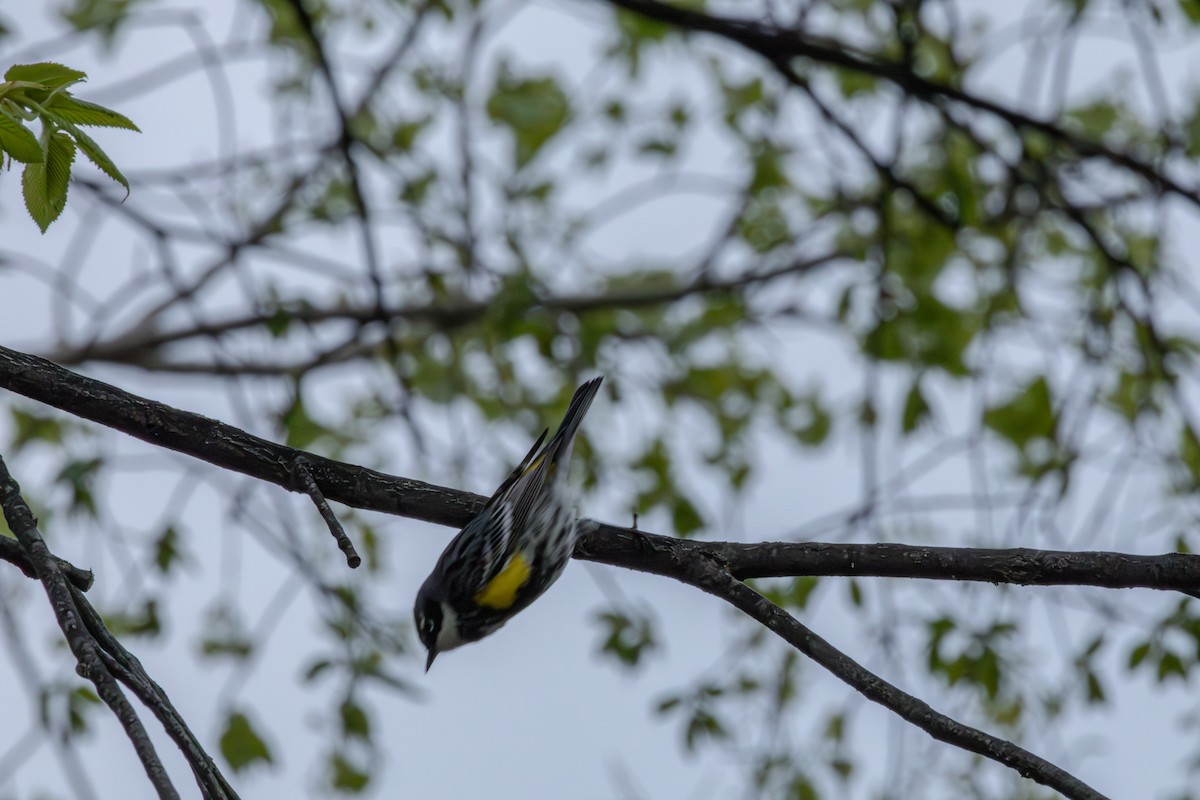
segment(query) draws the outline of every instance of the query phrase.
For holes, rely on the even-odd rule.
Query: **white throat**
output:
[[[442,621],[436,642],[436,649],[439,654],[456,648],[466,643],[459,637],[457,615],[449,605],[441,603]]]

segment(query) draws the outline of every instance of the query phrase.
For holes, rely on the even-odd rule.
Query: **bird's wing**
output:
[[[498,487],[489,501],[489,505],[494,503],[511,488],[514,483],[529,469],[530,465],[549,432],[548,428],[543,431],[527,454],[520,463]]]
[[[510,555],[513,541],[513,514],[511,505],[490,503],[482,512],[469,522],[447,548],[442,557],[447,575],[447,581],[457,584],[464,595],[472,595],[491,580],[505,565]]]
[[[576,433],[599,388],[602,378],[596,378],[580,386],[576,391],[559,427],[544,448],[531,460],[527,455],[523,472],[504,487],[513,508],[513,527],[518,531],[523,531],[531,515],[539,504],[555,500],[546,493],[557,491],[552,487],[548,488],[547,484],[564,478],[558,467],[570,458]]]

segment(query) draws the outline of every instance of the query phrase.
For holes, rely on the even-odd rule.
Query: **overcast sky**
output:
[[[382,771],[374,797],[721,798],[742,784],[738,765],[721,752],[682,753],[680,725],[651,713],[658,699],[708,670],[721,672],[744,625],[713,599],[660,578],[575,562],[551,592],[493,637],[444,656],[425,677],[416,658],[400,666],[423,696],[412,700],[375,692]],[[245,798],[302,796],[318,785],[331,685],[301,682],[318,621],[287,570],[226,518],[228,496],[205,484],[187,501],[186,522],[194,565],[173,589],[165,639],[130,646],[214,751],[221,712],[228,701],[250,708],[269,738],[277,765],[234,780]],[[278,134],[261,104],[267,72],[252,60],[234,65],[230,87],[238,111],[236,131],[217,131],[210,84],[198,73],[116,106],[143,127],[141,136],[105,131],[98,138],[126,172],[219,156],[225,147],[248,149]],[[1113,709],[1056,732],[1031,732],[1028,745],[1115,798],[1142,797],[1148,775],[1181,775],[1180,758],[1188,749],[1172,725],[1180,696],[1152,694],[1141,680],[1121,693]],[[804,451],[762,435],[763,467],[745,502],[734,507],[719,491],[704,494],[725,525],[716,538],[774,539],[791,537],[807,523],[852,505],[861,495],[859,449],[850,436],[819,452]],[[178,27],[131,30],[110,56],[93,47],[37,48],[56,35],[41,4],[11,4],[3,10],[18,30],[13,46],[25,62],[49,57],[92,74],[79,95],[103,100],[105,90],[192,47]],[[556,69],[569,83],[582,80],[598,59],[595,4],[541,1],[518,8],[492,48],[518,51],[522,62]],[[102,487],[109,520],[136,540],[155,525],[186,468],[213,470],[174,456],[150,460],[154,447],[112,436],[104,440],[130,468]],[[616,219],[588,244],[616,262],[632,252],[672,256],[688,250],[694,232],[719,219],[720,202],[700,196],[673,199]],[[251,623],[297,593],[246,684],[231,683],[226,667],[198,661],[192,645],[214,597],[230,586]],[[850,703],[865,769],[882,776],[901,745],[911,754],[939,753],[939,747],[812,668],[801,690],[806,711]],[[77,227],[88,224],[82,194],[74,193],[63,218],[41,237],[21,206],[18,172],[0,174],[0,217],[5,255],[28,254],[27,265],[59,263]],[[830,398],[851,392],[859,381],[841,344],[808,330],[779,329],[759,343],[763,352],[784,362],[797,387],[823,380]],[[643,668],[631,673],[595,657],[601,634],[593,616],[615,592],[640,607],[652,608],[665,639]],[[378,517],[397,581],[375,600],[404,611],[453,531],[409,520]],[[0,343],[36,349],[52,332],[54,293],[33,274],[0,267]],[[94,714],[94,733],[81,752],[99,797],[151,797],[151,791],[128,744],[109,715]],[[844,585],[831,580],[807,622],[847,652],[907,689],[920,677],[903,671],[846,615]],[[11,569],[0,569],[0,596],[8,604],[46,675],[77,683],[62,652],[44,647],[55,632],[39,588]],[[241,424],[226,394],[198,380],[164,380],[131,370],[103,368],[88,373],[167,403]],[[152,260],[118,224],[104,228],[80,276],[81,285],[102,293]],[[119,605],[125,573],[119,557],[71,532],[68,519],[45,531],[56,553],[97,571],[96,596]],[[37,714],[12,659],[0,658],[6,725],[0,737],[0,759]],[[35,787],[68,794],[53,749],[43,745],[14,779],[0,785],[0,798],[32,796]],[[217,42],[231,35],[228,3],[167,3],[151,6],[191,13]],[[615,438],[637,435],[638,421],[620,417],[602,395],[584,426]],[[396,451],[387,467],[395,474],[452,482],[451,470]],[[355,374],[335,372],[309,386],[309,399],[331,410]],[[1078,53],[1079,92],[1114,59],[1099,46],[1087,44]],[[964,489],[962,470],[950,463],[921,482],[930,493]],[[585,514],[620,524],[629,516],[602,491],[586,502]],[[501,471],[487,463],[463,474],[466,489],[488,494]],[[912,593],[887,594],[878,582],[866,585],[872,601],[920,611]],[[156,738],[186,796],[188,771],[162,736]],[[1183,83],[1197,53],[1174,50],[1167,68]],[[687,157],[704,164],[721,164],[720,142],[703,142]],[[988,77],[1004,85],[1020,48],[996,59]],[[26,487],[37,487],[47,465],[35,457],[17,477]],[[1004,590],[982,585],[966,596],[980,604],[1003,603]],[[480,435],[471,420],[453,418],[437,434]],[[1045,619],[1046,648],[1028,659],[1050,658],[1055,651],[1053,620]],[[283,498],[298,518],[315,524],[311,510],[296,497]],[[1128,592],[1118,601],[1162,607],[1149,593]],[[323,239],[312,245],[331,255],[344,255],[337,240]],[[656,64],[666,86],[681,79],[665,62]],[[933,707],[954,713],[953,702],[925,691]],[[802,712],[792,724],[803,731],[818,717]],[[680,419],[682,443],[691,436],[686,415]],[[0,441],[7,440],[7,415],[0,416]],[[1063,611],[1067,626],[1084,617]]]

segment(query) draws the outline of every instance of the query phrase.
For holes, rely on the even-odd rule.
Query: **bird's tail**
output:
[[[570,456],[572,443],[578,428],[594,399],[603,380],[602,376],[582,384],[576,391],[562,422],[546,447],[546,454],[551,465],[555,465]]]

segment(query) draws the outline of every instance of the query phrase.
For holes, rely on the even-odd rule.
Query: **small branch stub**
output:
[[[303,459],[298,457],[294,462],[292,471],[300,487],[312,500],[338,546],[345,556],[348,566],[352,569],[359,567],[362,561],[352,542],[321,491]]]

